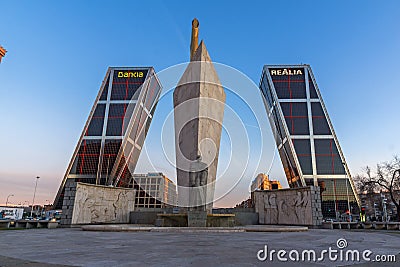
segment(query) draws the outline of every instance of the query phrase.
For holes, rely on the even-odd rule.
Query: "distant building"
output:
[[[281,189],[282,187],[279,181],[275,180],[269,180],[269,179],[268,175],[261,173],[257,175],[257,176],[253,181],[251,185],[251,190],[252,192],[258,190],[268,190]]]
[[[5,50],[1,45],[0,48],[0,63],[2,59],[5,55],[7,51],[8,50]]]
[[[245,200],[240,203],[235,205],[235,208],[243,208],[247,209],[250,208],[254,208],[254,203],[251,197],[250,198]]]
[[[135,188],[137,191],[135,205],[135,207],[146,208],[160,208],[171,207],[176,206],[177,200],[177,192],[176,185],[168,178],[162,173],[150,173],[146,174],[133,174],[133,178],[130,183],[130,187]]]

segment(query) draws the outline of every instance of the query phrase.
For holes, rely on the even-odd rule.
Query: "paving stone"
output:
[[[293,262],[261,262],[257,260],[257,252],[267,245],[269,249],[294,249],[298,250],[313,249],[320,251],[329,247],[336,248],[336,241],[340,238],[345,238],[348,244],[348,249],[371,250],[375,254],[398,254],[400,245],[399,231],[353,230],[336,230],[314,229],[304,232],[245,232],[213,233],[201,232],[197,233],[157,232],[96,232],[82,231],[76,228],[63,228],[59,229],[40,229],[0,231],[0,266],[35,266],[53,267],[49,264],[63,264],[69,266],[204,266],[342,266],[351,263],[326,261],[315,263]],[[373,263],[362,263],[361,266],[398,266],[398,262],[381,264]]]

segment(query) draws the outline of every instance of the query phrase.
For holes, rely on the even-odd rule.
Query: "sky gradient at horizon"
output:
[[[400,60],[400,36],[398,32],[400,5],[399,1],[337,1],[333,2],[311,1],[259,1],[252,4],[236,3],[229,1],[207,1],[195,7],[188,2],[174,2],[154,1],[150,3],[125,1],[39,1],[2,1],[0,43],[8,52],[0,65],[0,127],[0,203],[4,204],[9,193],[15,195],[9,199],[14,204],[32,201],[35,177],[40,176],[36,198],[38,203],[52,202],[108,67],[113,66],[153,66],[158,71],[188,61],[190,40],[191,20],[196,16],[200,22],[200,39],[204,39],[212,60],[237,69],[258,85],[263,64],[310,64],[312,68],[352,175],[360,173],[363,167],[390,159],[400,151],[398,136],[400,129],[399,121],[400,78],[398,67]],[[258,171],[267,172],[274,152],[272,133],[265,114],[261,120],[263,153]],[[216,203],[221,206],[232,206],[248,196],[248,186],[253,177],[244,177],[230,195]],[[279,157],[276,156],[270,176],[286,184]],[[252,88],[249,96],[257,113],[262,116],[263,108],[259,93]],[[232,96],[228,103],[245,113],[246,107]],[[149,140],[160,127],[155,119],[150,129]],[[167,110],[157,106],[156,116]],[[250,134],[258,135],[255,127]]]

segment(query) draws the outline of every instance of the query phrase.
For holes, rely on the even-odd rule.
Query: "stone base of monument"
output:
[[[235,227],[235,214],[208,214],[202,211],[191,211],[184,214],[157,214],[155,225],[159,227]]]
[[[187,227],[188,225],[187,218],[187,214],[157,214],[157,218],[155,222],[155,226],[160,227]]]
[[[207,212],[205,211],[188,211],[187,214],[187,219],[188,227],[206,227],[207,225]]]
[[[322,226],[322,212],[320,187],[314,186],[307,186],[309,187],[291,188],[287,189],[252,191],[252,197],[255,206],[255,210],[259,215],[259,224],[274,225],[301,225],[313,228],[318,228]]]
[[[122,224],[129,223],[130,212],[134,211],[136,191],[135,189],[114,187],[81,183],[79,182],[75,184],[74,200],[67,200],[64,198],[66,209],[63,208],[63,214],[65,210],[69,217],[63,217],[61,224],[64,226],[74,227],[74,225],[78,226],[88,224],[115,224],[120,223]]]

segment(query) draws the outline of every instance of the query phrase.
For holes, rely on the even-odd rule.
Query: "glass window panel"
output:
[[[354,193],[351,188],[350,182],[346,179],[331,179],[328,178],[324,179],[318,179],[318,184],[321,188],[322,204],[322,211],[324,217],[332,218],[336,218],[336,212],[339,216],[349,210],[349,206],[353,214],[356,214],[358,211],[356,199]]]
[[[301,184],[299,178],[299,174],[296,166],[294,162],[293,156],[290,149],[289,144],[287,141],[284,146],[282,146],[279,150],[280,157],[284,168],[284,171],[288,181],[290,187],[297,187],[301,186]]]
[[[122,140],[105,140],[104,151],[103,155],[102,168],[102,174],[104,174],[109,175],[113,169],[116,158],[121,145]]]
[[[104,88],[101,95],[100,100],[105,101],[103,100],[107,100],[108,89],[109,85],[109,77],[108,77],[104,85]]]
[[[135,147],[129,160],[128,165],[130,170],[134,170],[136,166],[140,153],[140,150],[139,150]]]
[[[280,103],[285,119],[287,126],[291,135],[309,135],[309,128],[308,117],[307,104],[302,102],[302,103],[283,102],[285,103]]]
[[[139,127],[139,121],[141,117],[144,112],[142,107],[138,107],[138,109],[135,117],[132,122],[132,127],[130,131],[129,136],[132,140],[134,140],[136,139],[136,135]]]
[[[132,140],[136,140],[138,139],[140,134],[145,132],[145,129],[143,127],[145,122],[148,117],[147,113],[144,111],[142,107],[140,107],[141,112],[141,116],[138,125],[137,130],[135,135],[135,139]]]
[[[111,100],[131,100],[136,91],[142,86],[138,84],[131,84],[127,83],[125,84],[113,84],[111,96]]]
[[[85,135],[86,136],[101,136],[102,134],[104,121],[105,107],[107,105],[103,104],[98,104],[96,107],[88,127],[86,132]]]
[[[284,116],[294,116],[298,117],[307,118],[308,114],[307,104],[304,102],[282,102],[284,103],[280,103]]]
[[[123,120],[119,118],[110,118],[108,119],[107,130],[107,136],[121,136],[122,134]]]
[[[125,116],[127,116],[130,114],[126,114],[127,104],[110,104],[109,113],[108,118],[106,135],[109,136],[121,136],[123,132],[123,128],[125,127],[124,122]]]
[[[310,140],[306,139],[295,139],[293,140],[292,140],[301,168],[304,175],[312,175],[313,173],[312,166],[311,149],[310,144]]]
[[[324,113],[320,102],[312,102],[311,105],[312,113],[313,131],[315,135],[331,135],[331,132]]]
[[[152,76],[149,80],[150,84],[149,85],[148,91],[146,97],[144,106],[148,109],[146,110],[150,110],[157,98],[157,96],[161,88],[159,84],[154,76]]]
[[[313,82],[310,75],[308,76],[309,82],[310,98],[313,99],[318,99],[318,96]]]
[[[116,176],[118,177],[118,176],[123,174],[121,172],[125,170],[123,169],[125,166],[126,161],[126,157],[125,156],[127,155],[122,155],[121,159],[119,160],[118,165],[116,172]]]
[[[339,154],[335,143],[333,139],[315,139],[314,142],[315,146],[316,160],[317,170],[317,174],[345,174],[344,167]]]
[[[125,135],[126,131],[128,128],[130,122],[132,118],[132,115],[135,109],[136,104],[134,103],[130,103],[126,106],[125,111],[125,115],[123,119],[123,135]]]
[[[95,175],[97,174],[99,158],[101,144],[101,140],[85,140],[85,138],[82,142],[70,173],[73,174],[88,174]]]
[[[286,136],[283,126],[283,124],[277,114],[277,113],[276,109],[274,109],[271,116],[274,123],[274,128],[275,132],[274,133],[277,145],[280,145]]]
[[[307,186],[313,186],[314,184],[314,180],[313,179],[305,178],[305,182]]]
[[[263,95],[267,102],[268,106],[267,108],[270,109],[273,105],[273,100],[269,84],[267,79],[267,75],[264,73],[263,77],[260,84],[260,89]]]

